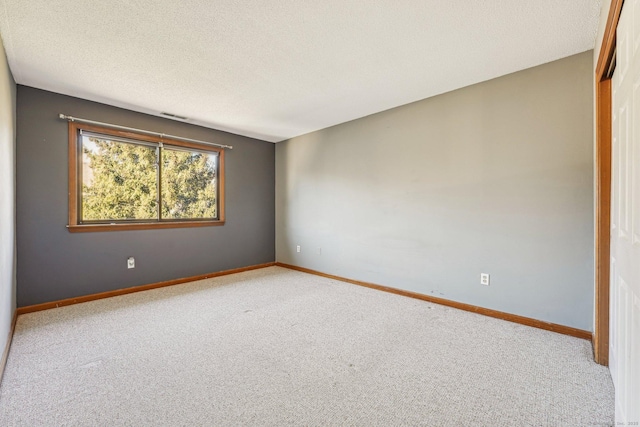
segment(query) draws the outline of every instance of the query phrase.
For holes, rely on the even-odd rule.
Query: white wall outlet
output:
[[[320,255],[322,254],[322,250],[319,246],[317,249],[317,254]]]
[[[481,273],[480,282],[482,285],[489,286],[490,284],[490,275],[487,273]]]
[[[300,253],[301,252],[301,248],[300,245],[297,245],[296,250],[297,253]]]
[[[127,268],[130,269],[135,268],[135,258],[133,257],[129,257],[127,260]]]

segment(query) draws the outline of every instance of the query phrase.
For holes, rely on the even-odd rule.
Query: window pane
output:
[[[82,221],[140,220],[157,219],[157,193],[156,148],[135,144],[109,140],[108,137],[100,138],[93,136],[82,135],[82,217]]]
[[[217,168],[218,154],[213,152],[191,151],[184,149],[175,149],[165,146],[162,150],[162,172],[161,181],[162,203],[162,219],[217,219],[218,214],[217,207]]]

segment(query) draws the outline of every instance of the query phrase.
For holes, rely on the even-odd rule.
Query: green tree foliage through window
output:
[[[86,135],[82,135],[82,158],[81,217],[83,222],[101,222],[131,220],[146,221],[189,219],[217,219],[217,153],[178,147],[161,146],[161,144],[140,144],[114,139]],[[162,192],[158,198],[159,183]],[[158,167],[160,171],[160,182],[158,182]]]
[[[174,150],[165,147],[162,151],[162,217],[175,219],[190,218],[216,218],[215,155],[201,152]]]
[[[82,220],[87,221],[141,219],[157,219],[157,198],[156,147],[124,143],[84,136],[83,143]]]

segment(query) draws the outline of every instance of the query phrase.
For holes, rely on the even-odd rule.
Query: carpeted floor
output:
[[[238,425],[481,426],[593,426],[614,424],[614,392],[608,369],[593,363],[591,345],[587,341],[277,267],[263,269],[20,316],[0,392],[0,425],[5,426],[234,426]]]

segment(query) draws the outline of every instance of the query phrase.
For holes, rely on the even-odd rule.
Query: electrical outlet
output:
[[[490,284],[490,275],[487,273],[481,273],[480,282],[482,285],[489,286]]]
[[[317,255],[321,255],[322,254],[322,250],[319,246],[317,249]]]
[[[133,257],[129,257],[127,260],[127,267],[128,269],[132,269],[135,268],[135,258]]]
[[[301,252],[301,248],[300,245],[297,245],[296,250],[297,253],[300,253]]]

